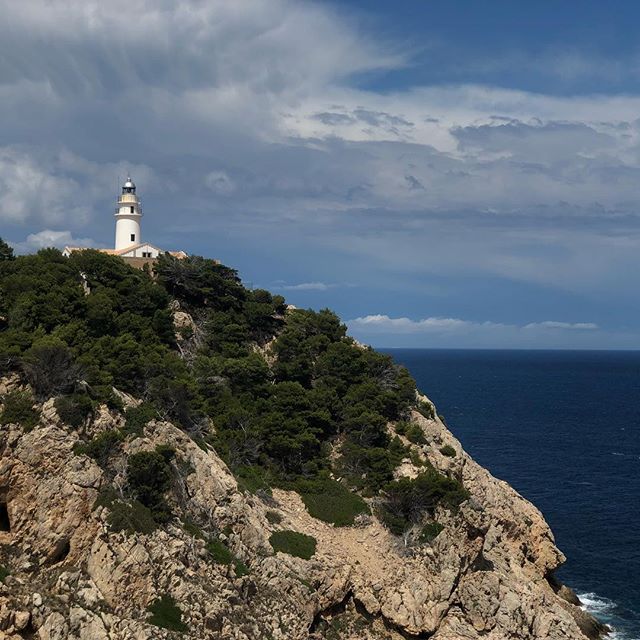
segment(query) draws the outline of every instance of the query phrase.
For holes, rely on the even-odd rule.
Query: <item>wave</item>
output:
[[[577,594],[582,604],[583,609],[597,617],[608,624],[612,630],[610,634],[606,636],[606,640],[640,640],[640,638],[631,636],[616,624],[617,620],[615,613],[619,606],[614,601],[591,592]]]
[[[612,612],[616,607],[616,603],[609,599],[599,596],[592,592],[581,594],[577,594],[585,610],[595,615],[600,614],[606,614]]]

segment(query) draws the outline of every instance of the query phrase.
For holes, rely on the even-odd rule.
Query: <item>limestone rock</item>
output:
[[[422,451],[435,467],[461,478],[471,497],[455,513],[439,508],[435,516],[445,529],[429,544],[410,547],[387,531],[375,517],[363,518],[357,526],[338,528],[310,517],[297,493],[275,490],[267,501],[243,492],[215,451],[201,449],[189,436],[168,422],[150,422],[143,436],[126,442],[106,471],[90,458],[73,452],[78,435],[47,410],[40,425],[28,433],[13,425],[0,429],[0,495],[9,513],[10,531],[0,533],[0,562],[12,572],[0,589],[0,630],[8,636],[26,630],[40,640],[135,640],[171,638],[170,632],[150,624],[148,606],[164,594],[171,595],[181,611],[190,638],[237,640],[298,640],[329,637],[367,640],[421,636],[440,640],[520,638],[524,640],[583,640],[596,637],[607,630],[577,606],[551,577],[564,558],[540,512],[505,483],[494,478],[467,455],[439,418],[411,417],[422,428],[429,443]],[[201,538],[178,520],[149,534],[116,532],[109,529],[106,509],[95,505],[100,491],[110,483],[117,487],[127,455],[161,445],[174,447],[180,480],[175,490],[183,497],[174,505],[183,518],[218,536],[249,569],[240,577],[232,565],[216,564]],[[273,551],[268,539],[273,529],[292,529],[315,537],[318,549],[309,561]],[[86,433],[95,433],[119,427],[122,419],[103,408],[97,414]],[[268,510],[277,512],[282,522],[275,526],[266,518]],[[446,444],[457,453],[450,458],[439,451]]]

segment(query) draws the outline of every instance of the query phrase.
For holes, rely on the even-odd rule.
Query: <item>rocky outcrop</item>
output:
[[[552,573],[564,560],[541,513],[506,484],[473,462],[438,417],[428,419],[416,412],[412,419],[422,427],[428,442],[421,452],[437,468],[461,479],[471,496],[455,513],[442,508],[435,516],[445,529],[429,544],[410,546],[388,532],[374,516],[362,517],[353,527],[334,527],[311,517],[297,494],[278,490],[262,498],[242,491],[216,452],[199,447],[189,436],[168,422],[150,422],[141,437],[128,441],[110,465],[108,483],[116,488],[124,483],[125,455],[167,444],[176,450],[176,512],[206,532],[214,532],[249,569],[239,578],[231,565],[215,564],[201,539],[179,519],[149,534],[114,532],[108,527],[108,508],[96,503],[107,482],[107,472],[86,456],[73,453],[79,434],[60,421],[51,402],[44,405],[40,425],[27,433],[18,424],[0,427],[0,509],[6,509],[7,522],[0,534],[0,563],[9,573],[0,586],[0,637],[15,638],[119,640],[169,638],[174,633],[150,624],[148,606],[163,594],[172,596],[188,629],[185,637],[235,640],[329,638],[410,638],[502,640],[506,638],[584,640],[605,630],[576,604],[568,601]],[[273,551],[268,537],[277,528],[298,531],[314,537],[318,546],[310,561]],[[122,417],[103,408],[85,431],[93,434],[121,427]],[[441,453],[445,444],[455,449],[455,457]],[[409,474],[413,466],[406,460],[404,471]]]

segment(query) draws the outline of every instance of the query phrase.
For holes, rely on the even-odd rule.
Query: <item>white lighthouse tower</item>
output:
[[[126,181],[122,188],[122,193],[118,198],[115,214],[116,222],[115,249],[117,251],[142,243],[141,236],[141,223],[142,213],[139,199],[136,193],[136,187],[129,175]]]
[[[118,199],[115,211],[116,227],[114,249],[96,249],[101,252],[121,257],[130,264],[138,268],[143,268],[145,264],[158,258],[161,254],[166,253],[176,258],[181,259],[188,256],[184,251],[167,251],[147,242],[142,242],[141,231],[141,223],[142,213],[140,201],[136,193],[136,186],[129,175],[122,188],[122,192]],[[63,255],[67,257],[77,251],[82,251],[86,247],[78,247],[68,246],[64,248]]]

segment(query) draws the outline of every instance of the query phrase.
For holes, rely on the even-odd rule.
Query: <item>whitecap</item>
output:
[[[584,609],[597,616],[609,613],[615,609],[616,605],[612,600],[599,596],[592,592],[582,594],[578,594],[578,597],[582,603]]]

